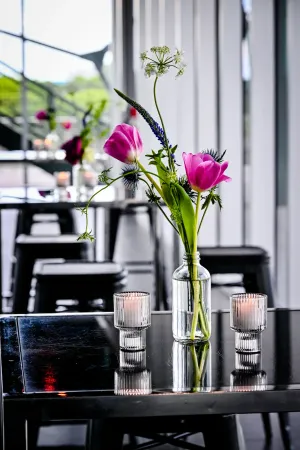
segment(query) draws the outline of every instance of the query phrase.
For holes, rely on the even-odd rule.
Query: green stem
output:
[[[210,204],[211,199],[210,197],[209,201],[208,201],[204,211],[202,215],[201,222],[200,220],[199,226],[197,232],[197,236],[200,230],[205,216],[207,211]]]
[[[209,350],[209,342],[205,342],[204,344],[200,344],[199,349],[199,357],[197,354],[195,345],[191,345],[191,353],[194,369],[194,383],[193,392],[197,392],[199,389],[202,382],[203,384],[203,377],[205,373],[208,352]]]
[[[163,193],[161,189],[157,183],[156,182],[151,175],[159,176],[155,174],[152,174],[145,169],[142,164],[138,161],[137,160],[137,164],[141,170],[147,177],[149,180],[153,185],[156,189],[157,191],[164,200],[164,198]]]
[[[191,280],[193,287],[194,305],[194,309],[191,328],[191,340],[195,339],[198,320],[199,310],[199,301],[200,287],[198,281],[198,270],[196,257],[197,249],[197,233],[198,217],[201,199],[201,195],[202,194],[198,193],[196,204],[195,216],[194,233],[194,245],[192,259],[191,263],[192,265],[191,275]],[[201,285],[201,280],[200,283]]]
[[[178,230],[171,221],[168,217],[159,203],[159,201],[155,202],[155,203],[166,219],[170,224],[176,232],[178,234],[180,234]],[[143,181],[148,187],[150,191],[151,189],[151,188],[147,181],[141,178],[140,181]]]
[[[195,223],[194,240],[194,252],[196,255],[197,251],[197,240],[198,234],[197,229],[199,212],[201,200],[201,195],[202,194],[198,193],[196,202],[195,217]]]
[[[201,377],[198,365],[197,353],[196,350],[195,345],[191,345],[191,347],[190,347],[193,364],[194,370],[194,381],[193,392],[195,392],[197,391],[197,387]]]
[[[191,281],[193,289],[194,303],[194,309],[191,328],[191,332],[190,339],[195,340],[198,321],[198,317],[200,324],[201,330],[203,334],[204,339],[208,339],[210,335],[209,329],[203,303],[203,299],[202,280],[198,280],[198,270],[196,257],[197,249],[198,227],[198,218],[201,200],[201,195],[202,194],[198,193],[196,204],[195,216],[194,233],[194,245],[192,259],[192,266],[190,271],[191,275]]]
[[[161,113],[159,108],[158,105],[156,93],[156,88],[158,79],[157,75],[154,82],[153,92],[155,105],[158,113],[163,130],[164,134],[165,148],[166,149],[168,153],[168,157],[170,169],[172,166],[173,171],[175,171],[174,168],[174,162],[171,157],[169,148],[168,143],[165,127]]]
[[[115,182],[120,179],[124,177],[124,174],[123,174],[118,177],[114,179],[110,182],[106,184],[107,185],[97,191],[91,196],[86,205],[84,209],[85,209],[86,221],[86,229],[85,231],[87,234],[88,230],[88,209],[90,204],[96,195],[97,195],[106,189],[110,186]],[[136,169],[135,171],[129,172],[126,175],[132,174],[137,172]]]

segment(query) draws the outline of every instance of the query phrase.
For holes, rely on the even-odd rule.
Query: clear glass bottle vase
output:
[[[175,270],[173,274],[173,304],[172,327],[174,339],[180,342],[191,343],[202,341],[206,341],[210,338],[211,320],[211,278],[209,273],[204,267],[200,265],[200,256],[198,252],[194,254],[185,254],[182,265]]]

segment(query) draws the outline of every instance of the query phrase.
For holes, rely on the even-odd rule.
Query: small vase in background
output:
[[[172,327],[174,339],[181,342],[190,343],[208,340],[210,336],[211,320],[211,278],[209,273],[204,267],[200,265],[200,257],[198,252],[195,254],[184,255],[183,264],[174,271],[172,287],[173,287],[173,304]],[[191,337],[192,331],[192,325],[195,320],[194,313],[197,315],[196,320],[195,336]],[[195,313],[195,304],[198,309]],[[197,297],[195,303],[195,296]]]
[[[175,341],[174,340],[173,347],[173,392],[209,392],[211,389],[211,359],[210,346],[209,342],[203,342],[196,344],[185,344]]]
[[[78,163],[73,166],[72,171],[73,185],[75,188],[77,196],[84,194],[90,195],[94,189],[98,182],[97,178],[97,174],[91,166],[85,162],[81,163]]]
[[[57,151],[60,147],[60,139],[56,131],[54,130],[47,134],[47,135],[44,141],[44,145],[46,150],[47,150],[48,156],[50,158],[54,158]]]

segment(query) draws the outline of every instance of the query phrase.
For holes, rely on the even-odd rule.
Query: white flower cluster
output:
[[[165,46],[157,47],[157,46],[150,49],[151,54],[149,57],[147,51],[142,52],[140,56],[144,69],[145,75],[148,77],[154,76],[157,77],[167,74],[170,68],[175,68],[177,71],[176,77],[181,76],[184,72],[186,66],[183,62],[183,52],[177,49],[174,54],[171,54],[171,51],[169,47]]]

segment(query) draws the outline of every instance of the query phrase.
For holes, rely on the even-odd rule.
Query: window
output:
[[[30,143],[35,136],[34,115],[37,110],[55,107],[58,123],[71,116],[77,120],[79,128],[83,112],[91,104],[109,97],[109,88],[111,83],[112,61],[110,46],[112,39],[112,0],[87,0],[83,2],[79,0],[53,0],[49,2],[38,0],[0,0],[0,122],[5,122],[7,127],[11,119],[11,126],[23,116],[29,127],[23,127],[28,131]],[[22,82],[26,87],[23,102],[21,102]]]

